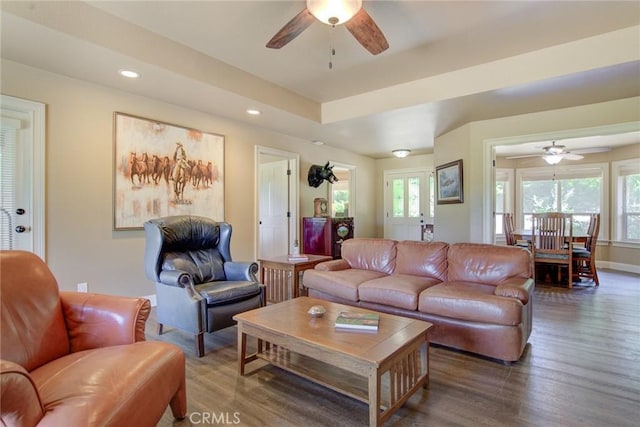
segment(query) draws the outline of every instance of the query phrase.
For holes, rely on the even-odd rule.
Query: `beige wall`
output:
[[[434,159],[436,167],[462,158],[463,166],[463,203],[435,205],[434,239],[451,243],[469,241],[472,231],[472,226],[477,223],[477,213],[468,208],[478,203],[478,198],[482,196],[471,185],[473,171],[478,168],[480,164],[471,158],[470,144],[471,140],[471,123],[460,127],[436,139],[434,146]]]
[[[154,286],[145,278],[143,266],[144,236],[143,231],[113,231],[113,112],[117,111],[225,135],[225,217],[233,226],[232,254],[235,260],[255,260],[255,198],[254,194],[255,146],[259,145],[300,154],[300,216],[313,215],[313,198],[327,195],[326,183],[316,190],[308,186],[306,178],[309,165],[322,161],[338,159],[342,162],[357,166],[357,199],[355,209],[355,221],[360,235],[371,236],[375,234],[375,194],[373,185],[375,174],[375,160],[326,146],[318,147],[305,140],[291,137],[215,116],[46,72],[2,59],[2,93],[47,104],[46,155],[46,218],[47,234],[46,253],[47,261],[58,280],[61,289],[73,290],[78,282],[88,282],[90,291],[134,296],[154,294]]]

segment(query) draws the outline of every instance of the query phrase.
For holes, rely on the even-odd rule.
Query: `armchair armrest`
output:
[[[257,263],[253,262],[243,262],[229,261],[224,263],[224,269],[227,280],[234,281],[249,281],[258,282],[256,275],[259,271],[259,267]]]
[[[322,262],[316,265],[314,269],[325,271],[334,271],[350,269],[351,268],[347,261],[343,259],[337,259],[333,260]]]
[[[145,340],[145,324],[151,309],[150,302],[146,299],[86,293],[70,292],[60,292],[60,296],[70,341],[72,352],[95,348],[132,343]]]
[[[167,285],[179,287],[186,287],[192,283],[192,279],[191,275],[183,271],[177,270],[162,270],[159,275],[159,279],[160,283]]]
[[[494,295],[515,298],[519,299],[523,305],[527,304],[534,286],[534,282],[531,278],[524,280],[520,278],[513,278],[495,287]]]
[[[0,418],[2,421],[2,425],[16,425],[35,426],[44,417],[45,411],[37,389],[29,373],[21,366],[13,362],[6,360],[0,360],[0,394],[2,397],[0,408]]]

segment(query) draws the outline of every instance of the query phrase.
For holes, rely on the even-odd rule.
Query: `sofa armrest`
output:
[[[515,298],[519,299],[523,305],[527,304],[529,300],[531,292],[533,292],[534,282],[531,278],[524,280],[520,278],[514,278],[502,283],[495,288],[494,293],[495,295],[500,296]]]
[[[343,259],[334,259],[336,260],[325,261],[318,264],[313,269],[324,271],[336,271],[349,269],[351,268],[347,261]]]
[[[44,417],[45,411],[40,398],[37,388],[28,372],[21,366],[13,362],[6,360],[0,360],[0,394],[2,397],[0,405],[0,417],[3,426],[6,425],[11,426],[15,425],[34,426]]]
[[[228,261],[223,264],[225,273],[227,280],[234,281],[251,281],[256,282],[258,281],[256,275],[259,271],[259,267],[257,263],[253,262],[242,262]]]
[[[63,310],[71,345],[72,352],[95,348],[132,343],[145,340],[145,324],[151,309],[150,303],[147,299],[75,292],[60,292]]]

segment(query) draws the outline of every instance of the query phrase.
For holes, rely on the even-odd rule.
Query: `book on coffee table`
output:
[[[342,329],[351,329],[360,330],[377,331],[379,323],[380,316],[376,313],[345,312],[344,312],[340,312],[335,322],[335,327]]]

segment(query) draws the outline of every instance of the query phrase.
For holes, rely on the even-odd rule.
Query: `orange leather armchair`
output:
[[[56,280],[44,262],[34,254],[21,251],[0,251],[0,304],[1,308],[0,341],[0,425],[7,426],[155,426],[169,405],[175,418],[182,419],[186,414],[185,365],[184,353],[180,348],[168,343],[145,341],[144,328],[151,307],[147,299],[72,292],[59,292]]]

